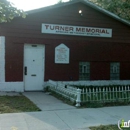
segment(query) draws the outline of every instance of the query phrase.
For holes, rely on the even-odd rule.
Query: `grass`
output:
[[[95,108],[104,107],[117,106],[129,106],[130,105],[130,101],[126,102],[128,101],[116,101],[114,102],[89,102],[81,103],[81,106],[87,108]]]
[[[27,98],[25,96],[21,95],[19,96],[0,96],[0,114],[5,113],[12,113],[25,112],[40,111],[40,109],[32,102]]]
[[[119,130],[118,126],[116,125],[99,125],[101,126],[91,127],[89,128],[92,130]],[[122,130],[130,130],[130,128],[124,128],[126,129],[123,128]]]

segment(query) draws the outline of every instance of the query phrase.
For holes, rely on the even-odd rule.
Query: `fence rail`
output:
[[[62,82],[57,82],[50,80],[48,82],[48,86],[50,86],[50,90],[55,92],[74,102],[76,102],[76,106],[80,106],[80,103],[89,102],[103,102],[103,103],[107,102],[111,102],[126,101],[130,101],[130,87],[129,85],[121,86],[89,86],[84,87],[80,88],[81,87],[77,88],[75,86],[71,86],[66,84]]]

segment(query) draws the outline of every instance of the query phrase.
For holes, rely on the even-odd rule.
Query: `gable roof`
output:
[[[113,13],[110,12],[106,10],[91,2],[87,0],[73,0],[75,1],[65,2],[60,4],[56,4],[51,6],[49,6],[33,10],[27,11],[26,12],[27,14],[31,14],[40,12],[49,10],[57,8],[66,6],[78,3],[82,3],[100,12],[105,14],[106,15],[107,15],[125,24],[129,26],[130,26],[130,22],[118,16]]]

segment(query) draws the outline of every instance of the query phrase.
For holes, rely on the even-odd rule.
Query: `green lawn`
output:
[[[0,96],[0,113],[10,113],[25,112],[40,111],[40,109],[32,102],[27,98],[25,96],[21,95],[19,96]]]
[[[101,126],[94,127],[90,127],[91,130],[119,130],[118,126],[116,125],[99,125]],[[121,129],[124,130],[130,130],[130,128],[125,128],[127,129]]]

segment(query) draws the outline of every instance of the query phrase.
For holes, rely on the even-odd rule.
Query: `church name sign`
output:
[[[42,33],[49,34],[70,35],[84,36],[97,37],[108,37],[108,38],[112,37],[112,29],[104,28],[87,27],[81,26],[77,26],[65,25],[53,24],[49,24],[43,23],[42,26]]]

